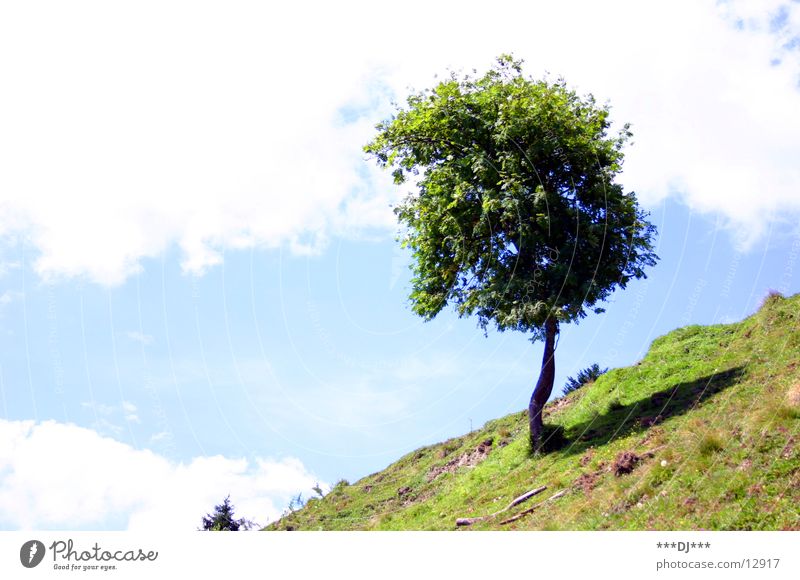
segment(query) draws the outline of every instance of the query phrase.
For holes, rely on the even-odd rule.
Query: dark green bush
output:
[[[587,384],[594,382],[601,375],[608,371],[609,368],[601,369],[597,363],[596,363],[578,372],[575,378],[569,377],[562,391],[565,395],[578,389]]]

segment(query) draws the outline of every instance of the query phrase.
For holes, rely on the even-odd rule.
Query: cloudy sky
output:
[[[177,529],[192,529],[228,492],[240,513],[263,524],[280,514],[294,494],[378,470],[408,450],[458,434],[527,404],[541,351],[522,336],[482,332],[448,312],[424,325],[407,308],[408,256],[397,248],[391,206],[403,193],[360,152],[380,120],[412,89],[424,88],[448,70],[485,70],[501,52],[523,58],[528,74],[562,76],[577,90],[611,103],[615,122],[631,122],[635,141],[629,146],[622,180],[639,198],[659,228],[658,252],[662,259],[649,278],[615,295],[606,312],[562,333],[557,382],[586,365],[623,366],[642,356],[653,338],[681,324],[735,321],[752,312],[768,289],[800,292],[800,141],[800,4],[797,0],[636,2],[509,2],[299,3],[278,7],[261,2],[145,2],[33,2],[0,4],[0,425],[0,529],[146,529],[166,520]]]

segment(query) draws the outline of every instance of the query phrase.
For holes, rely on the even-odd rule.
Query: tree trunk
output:
[[[542,412],[545,405],[551,394],[555,376],[555,364],[554,360],[555,340],[558,330],[558,324],[555,318],[551,316],[545,323],[545,343],[541,371],[530,401],[528,409],[529,419],[530,439],[533,451],[539,451],[542,444],[542,431],[543,427]]]

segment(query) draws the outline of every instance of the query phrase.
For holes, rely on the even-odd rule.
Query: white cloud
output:
[[[307,497],[316,481],[299,460],[291,458],[276,460],[260,458],[251,461],[220,456],[194,458],[189,463],[176,463],[148,450],[138,450],[85,428],[51,421],[41,422],[0,420],[0,523],[4,529],[92,528],[104,529],[114,521],[133,530],[192,530],[200,525],[201,518],[229,493],[236,508],[236,516],[252,518],[262,525],[279,516],[292,496],[301,491]]]
[[[800,115],[800,50],[784,48],[787,29],[771,34],[768,21],[777,13],[780,2],[736,2],[720,3],[718,13],[707,3],[697,3],[690,9],[678,11],[666,6],[652,16],[671,37],[658,38],[661,55],[652,41],[645,45],[641,71],[633,86],[622,85],[608,91],[617,112],[634,122],[635,144],[627,158],[625,177],[646,202],[652,203],[676,193],[694,210],[721,215],[741,247],[747,247],[763,235],[772,221],[795,217],[800,207],[800,168],[794,160],[800,156]],[[794,36],[800,36],[800,7],[786,4]],[[636,72],[623,61],[623,73],[636,77]]]
[[[796,135],[800,133],[799,50],[790,46],[800,30],[800,6],[786,3],[786,16],[775,20],[783,3],[685,0],[656,6],[627,0],[618,2],[462,3],[405,2],[401,11],[392,3],[307,4],[138,2],[135,10],[116,3],[84,2],[4,5],[0,14],[0,72],[6,88],[0,96],[0,154],[5,161],[0,180],[0,236],[24,232],[40,253],[35,266],[42,276],[81,275],[106,284],[118,283],[139,269],[142,257],[155,256],[177,243],[186,271],[199,272],[221,261],[225,249],[284,245],[299,253],[319,250],[332,235],[357,233],[364,228],[391,228],[393,188],[364,161],[360,149],[387,108],[391,94],[399,98],[408,86],[424,87],[447,66],[484,68],[499,52],[514,51],[535,75],[546,69],[614,104],[615,118],[633,122],[636,141],[627,158],[626,180],[648,204],[677,193],[696,210],[720,213],[745,244],[758,238],[767,220],[799,209]]]
[[[137,411],[137,406],[129,401],[122,401],[122,408],[124,415],[125,420],[128,422],[139,423],[141,422],[138,416]]]
[[[150,437],[150,444],[158,443],[164,441],[168,441],[173,439],[173,434],[169,431],[160,431]]]
[[[130,331],[125,334],[131,341],[137,342],[143,345],[147,345],[152,344],[154,339],[152,335],[146,334],[139,331]]]

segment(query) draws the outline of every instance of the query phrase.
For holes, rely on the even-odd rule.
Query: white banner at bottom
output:
[[[183,534],[110,532],[0,532],[0,578],[69,578],[80,580],[160,578],[277,577],[308,578],[455,578],[516,578],[571,577],[656,578],[800,578],[800,532],[340,532],[257,532],[219,533],[197,532]]]

